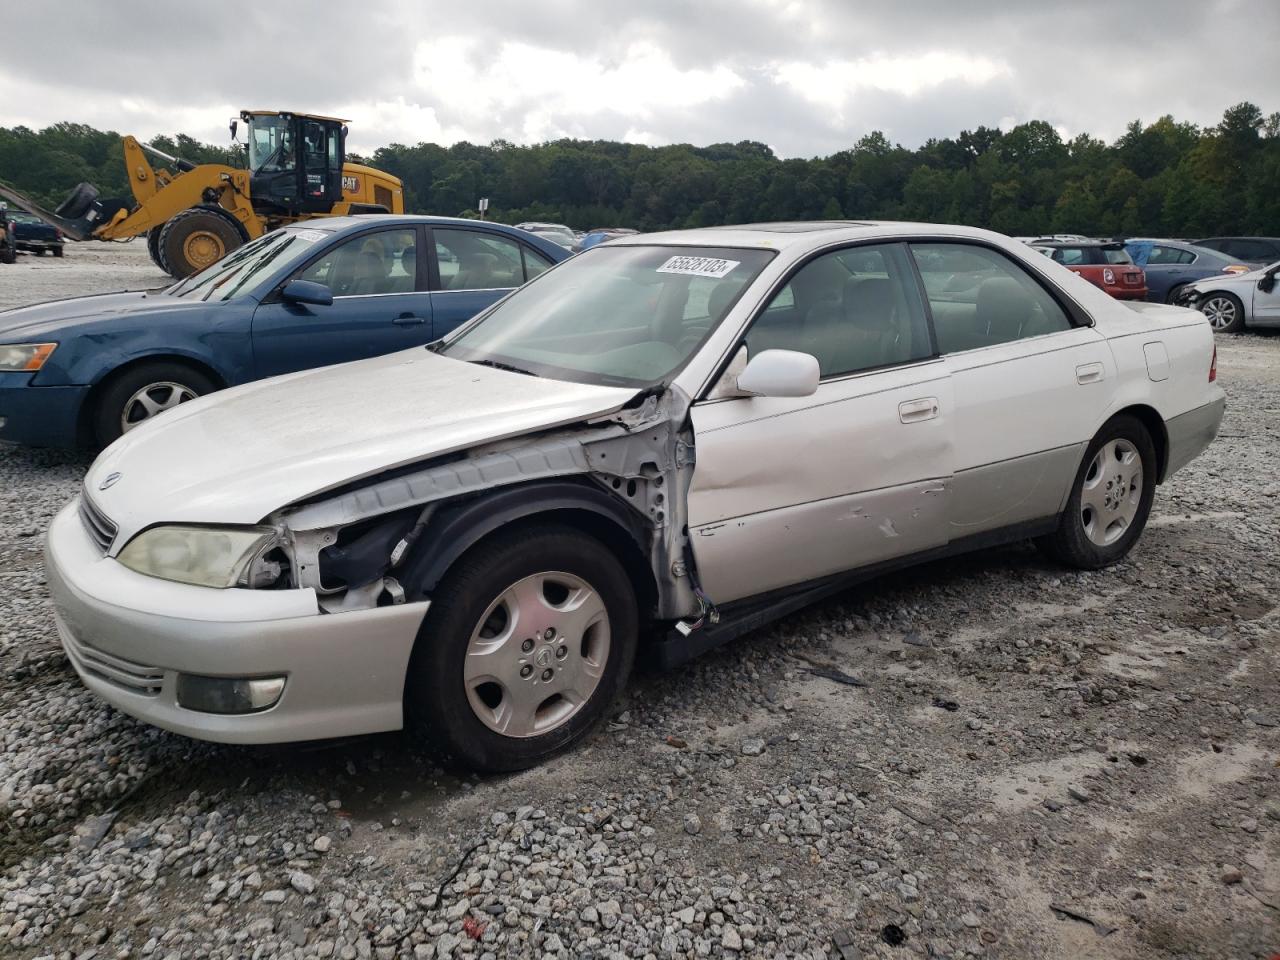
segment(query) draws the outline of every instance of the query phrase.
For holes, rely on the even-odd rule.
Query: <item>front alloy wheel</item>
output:
[[[151,418],[195,398],[199,395],[190,387],[181,383],[166,381],[146,385],[137,391],[126,401],[121,413],[120,433],[127,433]]]
[[[1232,295],[1220,293],[1211,295],[1202,302],[1200,309],[1216,332],[1237,332],[1244,328],[1243,311],[1240,301]]]

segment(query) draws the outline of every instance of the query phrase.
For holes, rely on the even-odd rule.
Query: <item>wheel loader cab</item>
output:
[[[285,113],[245,113],[241,116],[247,125],[251,192],[255,207],[276,208],[291,215],[329,213],[342,196],[345,126],[342,120]]]

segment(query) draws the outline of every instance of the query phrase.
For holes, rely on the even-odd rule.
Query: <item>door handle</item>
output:
[[[402,326],[415,325],[420,325],[426,322],[424,318],[408,313],[403,313],[393,320],[394,324]]]
[[[1103,381],[1105,377],[1105,372],[1103,364],[1099,362],[1084,364],[1076,366],[1076,377],[1078,384],[1084,385]]]
[[[935,418],[939,410],[939,403],[936,397],[928,397],[900,403],[898,408],[900,421],[905,424],[923,421]]]

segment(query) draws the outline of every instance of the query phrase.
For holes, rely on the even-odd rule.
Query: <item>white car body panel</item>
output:
[[[1258,289],[1258,283],[1269,272],[1280,266],[1280,264],[1272,264],[1247,273],[1207,278],[1189,285],[1190,289],[1201,295],[1201,302],[1214,293],[1222,292],[1234,295],[1240,302],[1244,312],[1244,320],[1247,326],[1266,327],[1280,326],[1280,282],[1276,283],[1269,292]]]
[[[86,487],[96,504],[118,527],[117,549],[160,516],[167,523],[255,523],[279,507],[363,477],[461,449],[612,412],[633,396],[634,390],[550,380],[464,363],[417,348],[385,356],[260,381],[194,401],[125,435],[100,456],[86,476]],[[105,479],[118,472],[121,477],[103,491]]]

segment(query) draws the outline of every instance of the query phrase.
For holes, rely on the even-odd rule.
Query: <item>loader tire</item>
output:
[[[156,266],[166,273],[169,273],[169,269],[165,263],[161,254],[160,241],[160,237],[163,227],[159,226],[150,229],[146,236],[147,249],[150,256]]]
[[[66,219],[75,220],[83,217],[98,197],[98,190],[89,183],[83,182],[78,184],[62,203],[55,210],[55,214]]]
[[[211,210],[197,207],[188,209],[179,213],[162,226],[157,247],[169,273],[177,279],[183,279],[215,263],[244,243],[241,234],[229,218]]]

